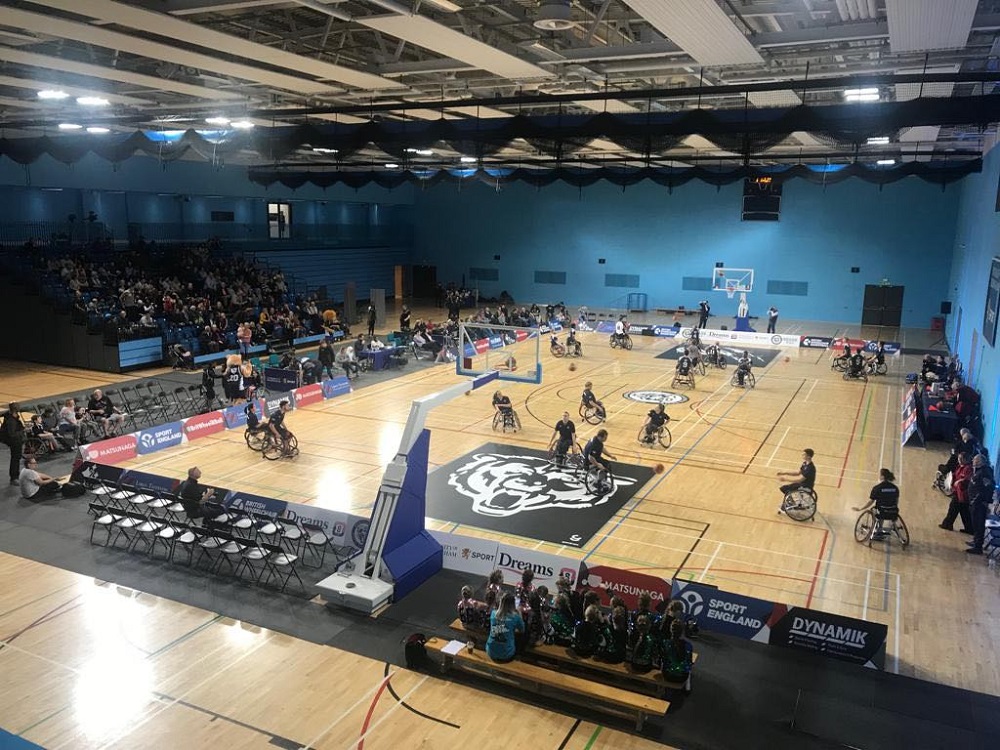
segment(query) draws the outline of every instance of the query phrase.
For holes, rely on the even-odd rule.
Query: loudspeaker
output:
[[[952,305],[950,301],[943,301],[940,306],[940,314],[947,315],[951,314],[952,309]]]

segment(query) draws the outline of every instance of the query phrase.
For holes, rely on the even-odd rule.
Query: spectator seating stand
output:
[[[542,644],[537,644],[527,648],[519,655],[521,659],[539,664],[549,664],[558,669],[565,669],[572,672],[590,676],[595,679],[612,680],[629,689],[648,693],[662,698],[668,690],[683,690],[684,682],[670,682],[665,679],[661,671],[655,669],[647,672],[636,672],[626,663],[613,663],[577,656],[570,647]],[[463,633],[480,647],[484,647],[487,633],[483,631],[477,632],[465,628],[461,620],[457,619],[450,625],[452,629]],[[693,656],[693,662],[697,662],[697,652]]]
[[[647,718],[664,716],[671,705],[662,699],[638,693],[540,666],[516,659],[507,663],[494,662],[479,647],[471,650],[464,648],[453,654],[443,652],[448,640],[434,637],[424,644],[428,652],[438,654],[442,659],[442,671],[457,669],[561,700],[633,720],[637,731],[641,731]]]

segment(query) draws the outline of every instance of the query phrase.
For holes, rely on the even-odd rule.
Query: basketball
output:
[[[576,364],[571,362],[568,367],[568,368],[570,371],[574,371],[577,369]]]
[[[465,396],[471,396],[472,391],[470,390],[465,392]]]
[[[654,470],[656,474],[661,474],[664,470],[664,466],[662,463],[658,463],[654,466]]]
[[[790,358],[791,357],[787,356],[784,358],[784,362],[788,363],[789,361],[790,363]]]

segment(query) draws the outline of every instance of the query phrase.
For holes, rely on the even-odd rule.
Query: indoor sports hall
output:
[[[991,465],[1000,453],[1000,362],[995,349],[1000,293],[995,8],[988,0],[599,0],[343,0],[148,0],[16,0],[0,9],[0,196],[0,363],[0,462],[11,464],[0,513],[0,748],[488,748],[527,745],[554,750],[685,748],[984,748],[1000,729],[1000,667],[993,655],[1000,601],[1000,530]],[[627,610],[621,658],[583,652],[581,623],[595,616],[612,634],[619,603]],[[510,660],[494,658],[506,599],[537,636]],[[651,665],[639,660],[648,615],[658,639]],[[887,481],[899,490],[898,507],[868,501]],[[564,640],[547,618],[563,617],[562,596],[574,611]],[[559,443],[562,419],[573,421],[574,439]],[[681,647],[683,676],[667,669]]]

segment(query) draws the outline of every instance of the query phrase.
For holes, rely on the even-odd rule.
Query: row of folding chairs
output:
[[[284,563],[293,565],[298,560],[304,567],[323,568],[329,553],[337,566],[356,552],[350,546],[338,545],[335,539],[320,529],[259,514],[229,510],[218,504],[206,504],[202,527],[192,524],[179,498],[173,493],[152,491],[121,484],[114,486],[98,481],[91,489],[96,498],[90,509],[98,515],[92,530],[92,544],[97,528],[106,528],[105,545],[117,546],[119,540],[131,551],[140,550],[154,557],[158,544],[168,548],[168,558],[172,561],[178,544],[188,550],[188,563],[196,545],[200,551],[198,560],[209,555],[220,566],[231,556],[246,553],[251,559],[261,554],[255,548],[272,549],[285,553]]]

